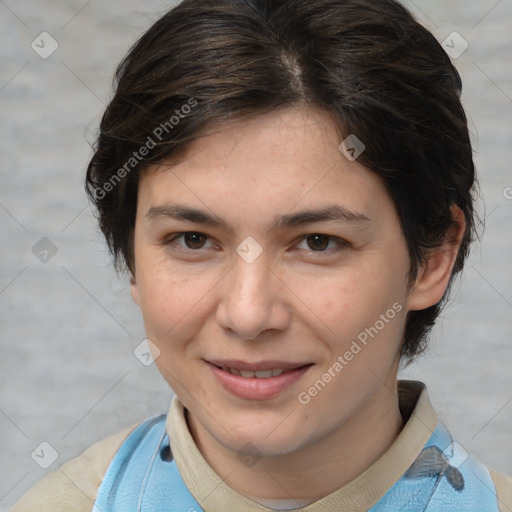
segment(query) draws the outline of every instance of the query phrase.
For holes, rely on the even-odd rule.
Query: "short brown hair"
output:
[[[430,250],[443,242],[452,221],[450,206],[457,205],[465,215],[466,229],[451,278],[462,269],[474,231],[473,194],[475,173],[466,117],[460,101],[461,81],[457,71],[438,42],[403,6],[393,0],[185,0],[158,20],[131,48],[115,73],[115,95],[103,115],[93,157],[87,168],[86,190],[98,213],[99,223],[118,268],[134,272],[133,238],[139,173],[150,164],[160,163],[194,140],[206,126],[219,125],[228,120],[241,119],[279,108],[305,103],[327,111],[335,118],[343,135],[355,134],[367,147],[357,160],[383,179],[399,215],[411,259],[410,278],[414,278]],[[425,310],[409,312],[403,337],[402,357],[409,360],[424,350],[429,332],[447,296],[448,290],[441,302]]]

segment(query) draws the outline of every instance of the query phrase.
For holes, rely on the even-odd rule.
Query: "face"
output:
[[[179,161],[148,170],[140,178],[134,239],[135,273],[131,294],[142,310],[147,336],[158,347],[157,367],[188,410],[195,427],[227,449],[235,451],[249,441],[265,455],[288,454],[336,432],[368,404],[385,382],[394,387],[400,341],[407,309],[409,257],[397,214],[381,180],[356,161],[350,161],[337,149],[342,140],[332,120],[320,111],[303,108],[276,111],[210,132],[193,143]]]

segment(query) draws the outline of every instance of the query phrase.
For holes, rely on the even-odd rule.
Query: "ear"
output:
[[[138,286],[134,275],[132,274],[131,278],[130,279],[130,289],[132,298],[135,303],[140,307],[140,299],[139,295]]]
[[[442,298],[447,288],[458,253],[459,248],[465,231],[465,220],[464,215],[458,206],[452,205],[451,209],[452,217],[452,224],[446,234],[444,241],[441,246],[432,250],[425,265],[419,271],[416,280],[408,296],[407,303],[407,309],[411,311],[425,309],[438,303]]]

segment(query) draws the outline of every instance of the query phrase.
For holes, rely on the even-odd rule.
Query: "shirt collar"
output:
[[[305,512],[328,512],[335,510],[342,512],[365,512],[378,502],[415,460],[430,437],[438,422],[438,418],[431,404],[424,384],[417,381],[399,380],[397,386],[400,409],[405,425],[393,444],[389,448],[377,461],[358,477],[346,485],[325,497],[298,510]],[[196,445],[188,428],[183,405],[175,395],[172,401],[166,423],[166,429],[169,436],[172,453],[184,482],[199,504],[206,510],[213,512],[223,512],[228,509],[243,512],[271,511],[272,510],[240,494],[227,485],[215,472],[203,457]]]

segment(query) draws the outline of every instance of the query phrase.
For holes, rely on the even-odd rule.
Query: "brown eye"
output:
[[[202,248],[206,241],[206,236],[199,233],[192,232],[188,232],[183,234],[184,241],[186,246],[190,249],[198,249]]]
[[[312,234],[307,236],[306,240],[309,248],[314,251],[325,251],[329,245],[330,240],[331,242],[331,237],[321,234]]]
[[[178,251],[182,255],[188,253],[190,256],[193,252],[202,253],[206,250],[216,249],[216,246],[208,235],[198,232],[188,231],[190,232],[173,233],[162,240],[162,245],[171,251]]]

